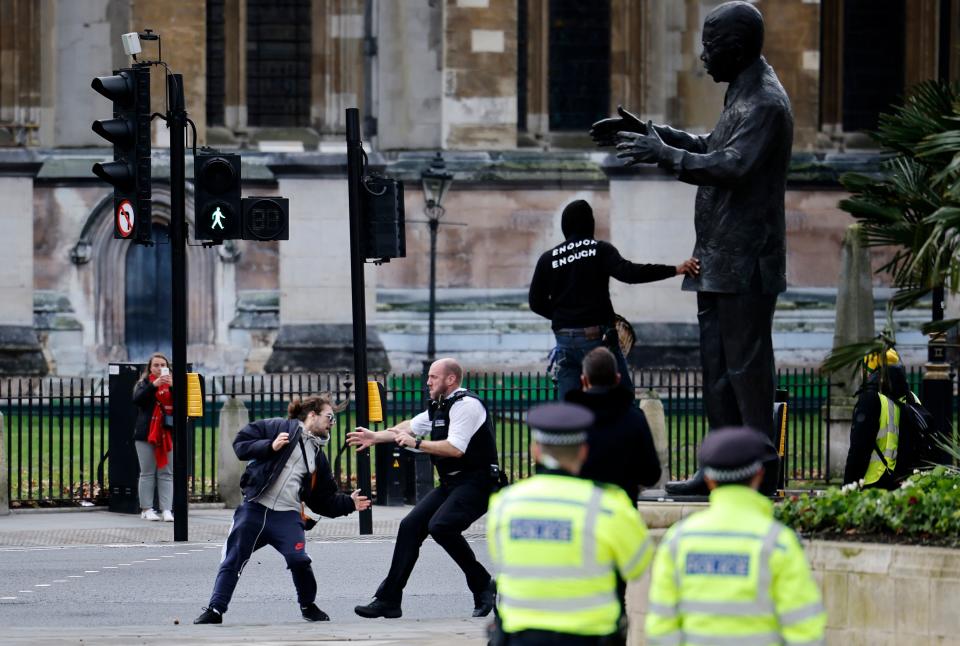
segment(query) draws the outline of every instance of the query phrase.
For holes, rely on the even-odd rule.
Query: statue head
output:
[[[705,19],[702,34],[703,51],[701,58],[708,74],[717,82],[731,82],[761,55],[764,36],[764,24],[762,14],[750,3],[740,0],[723,3],[710,12]]]

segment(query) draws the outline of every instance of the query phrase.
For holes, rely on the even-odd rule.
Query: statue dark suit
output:
[[[684,278],[683,289],[697,292],[705,403],[710,428],[747,425],[762,431],[772,438],[775,371],[772,343],[772,324],[777,295],[786,288],[784,195],[793,134],[793,116],[789,100],[774,71],[760,55],[763,36],[762,16],[746,2],[727,2],[708,14],[703,30],[704,66],[717,82],[729,82],[721,117],[710,135],[694,135],[661,125],[645,124],[621,108],[620,117],[597,122],[591,132],[600,145],[618,144],[619,156],[630,164],[654,163],[674,173],[679,180],[699,186],[695,206],[696,241],[693,256],[700,260],[700,276]],[[696,489],[677,493],[702,493],[700,485]]]

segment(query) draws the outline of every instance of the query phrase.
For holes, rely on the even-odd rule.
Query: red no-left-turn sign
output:
[[[128,238],[133,234],[135,223],[135,211],[132,203],[128,200],[124,200],[117,206],[116,213],[116,230],[122,238]]]

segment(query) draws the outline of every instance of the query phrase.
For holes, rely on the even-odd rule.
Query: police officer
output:
[[[763,463],[776,455],[773,445],[764,434],[748,428],[726,428],[707,434],[700,451],[701,466],[710,491],[710,509],[691,515],[669,529],[658,548],[653,566],[645,626],[648,644],[823,644],[826,616],[817,587],[796,534],[773,519],[772,502],[757,492],[764,474]]]
[[[613,245],[608,242],[594,239],[595,222],[591,206],[585,200],[574,200],[563,209],[561,227],[565,241],[542,254],[537,263],[529,290],[529,306],[532,311],[551,320],[557,344],[551,355],[551,364],[557,366],[558,398],[562,400],[567,392],[580,388],[581,361],[586,353],[604,343],[604,338],[613,328],[615,316],[609,293],[609,281],[611,277],[623,282],[633,284],[662,280],[680,274],[695,276],[699,273],[699,262],[692,257],[678,266],[654,264],[637,264],[624,259]],[[617,358],[624,386],[633,393],[626,362],[616,343],[607,343]]]
[[[576,476],[587,455],[587,429],[595,421],[592,413],[581,405],[551,402],[531,409],[526,419],[532,431],[532,453],[538,464],[536,475],[504,489],[492,497],[487,522],[487,544],[497,577],[498,607],[502,643],[513,645],[590,645],[603,643],[617,633],[621,610],[617,594],[617,572],[627,581],[640,577],[651,562],[652,550],[644,523],[626,494],[616,485],[600,485]]]
[[[865,380],[859,391],[850,431],[850,444],[844,471],[844,483],[849,484],[863,480],[862,487],[893,489],[900,486],[896,474],[911,466],[909,456],[906,464],[900,464],[901,469],[897,469],[899,460],[905,459],[899,453],[902,405],[908,402],[919,406],[919,400],[909,387],[904,368],[896,351],[891,348],[882,356],[878,353],[867,354],[864,358]]]
[[[420,546],[429,534],[449,554],[463,571],[474,598],[473,617],[487,616],[494,607],[494,580],[477,559],[461,532],[486,513],[490,495],[496,482],[495,478],[498,459],[492,422],[477,395],[461,387],[463,369],[453,358],[444,358],[434,362],[429,369],[427,384],[432,402],[429,410],[386,430],[376,432],[360,427],[348,434],[348,443],[360,450],[378,443],[392,443],[428,454],[439,474],[440,485],[421,500],[401,522],[389,572],[369,604],[355,606],[355,613],[366,618],[396,618],[401,616],[402,593],[419,555]]]

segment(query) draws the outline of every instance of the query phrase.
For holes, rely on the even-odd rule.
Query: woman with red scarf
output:
[[[172,522],[173,476],[172,429],[167,425],[174,408],[170,389],[172,382],[168,360],[162,353],[153,353],[141,378],[134,387],[133,401],[139,409],[134,431],[135,444],[140,466],[139,497],[142,518],[147,520]],[[158,486],[160,514],[153,508],[154,494]]]

